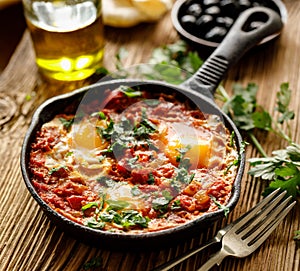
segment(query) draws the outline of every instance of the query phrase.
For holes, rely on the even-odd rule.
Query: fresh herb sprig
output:
[[[218,93],[224,103],[223,109],[233,120],[239,129],[247,134],[263,157],[259,158],[253,158],[249,159],[251,167],[248,174],[270,181],[264,193],[267,194],[278,188],[284,189],[295,198],[300,194],[300,146],[292,141],[290,134],[291,132],[290,121],[294,119],[295,114],[289,107],[291,96],[291,91],[288,83],[282,83],[276,97],[277,97],[276,104],[277,118],[274,118],[267,110],[257,103],[256,96],[258,89],[257,84],[249,83],[245,88],[238,84],[233,87],[233,95],[230,97],[221,86]],[[287,142],[289,146],[285,149],[273,151],[271,157],[266,154],[255,134],[255,130],[261,130],[276,134]],[[284,124],[287,128],[288,134],[285,133]]]
[[[144,64],[138,65],[129,69],[124,67],[123,64],[128,54],[127,50],[122,46],[116,56],[115,66],[117,71],[111,76],[125,78],[132,76],[136,78],[138,77],[142,79],[150,79],[163,81],[177,85],[183,82],[198,70],[201,65],[202,65],[203,61],[199,56],[197,52],[189,50],[187,43],[182,40],[180,40],[172,44],[167,44],[154,49],[150,57],[148,64]]]
[[[222,86],[219,87],[217,93],[216,98],[224,102],[223,111],[229,115],[236,125],[241,131],[245,132],[261,154],[262,156],[267,157],[267,155],[264,150],[259,141],[254,134],[254,131],[258,129],[264,131],[271,132],[279,136],[285,140],[290,144],[292,140],[290,137],[291,132],[290,130],[289,121],[294,118],[294,113],[288,108],[290,103],[291,91],[288,83],[281,83],[280,89],[277,93],[277,106],[275,109],[278,115],[277,120],[262,106],[257,103],[256,96],[259,87],[255,83],[250,83],[245,87],[239,84],[235,84],[233,87],[233,95],[230,97]],[[284,124],[287,124],[288,130],[288,134],[285,133]]]
[[[287,191],[287,193],[295,198],[300,195],[300,145],[293,143],[285,148],[285,149],[273,151],[271,157],[253,158],[249,159],[250,165],[253,167],[247,172],[255,177],[261,177],[262,179],[270,181],[269,185],[265,190],[264,194],[268,194],[274,190],[280,188]]]
[[[98,256],[97,256],[84,263],[81,269],[81,271],[102,271],[107,270],[104,267],[104,265],[102,257]]]

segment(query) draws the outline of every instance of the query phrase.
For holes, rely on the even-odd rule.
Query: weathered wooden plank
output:
[[[81,243],[70,237],[55,226],[41,211],[37,204],[30,196],[22,180],[19,165],[20,147],[34,109],[48,97],[65,92],[89,83],[89,80],[80,84],[64,85],[55,85],[45,82],[39,78],[34,62],[34,54],[29,36],[26,32],[8,67],[0,76],[0,94],[8,97],[16,106],[16,111],[8,123],[1,128],[0,133],[1,146],[0,183],[0,270],[28,270],[32,271],[49,270],[80,270],[87,261],[97,257],[102,259],[102,270],[131,270],[149,270],[158,265],[211,238],[226,221],[221,221],[197,237],[177,246],[167,249],[134,252],[124,251],[118,252],[101,249]],[[285,1],[289,12],[289,19],[279,39],[248,53],[237,66],[230,70],[224,82],[225,87],[228,91],[237,80],[242,83],[255,82],[260,86],[257,101],[271,110],[275,107],[275,96],[281,82],[290,82],[294,97],[292,105],[296,112],[296,117],[300,115],[300,108],[298,104],[300,97],[299,61],[300,47],[300,29],[298,16],[300,12],[300,1]],[[299,206],[297,206],[258,251],[246,259],[225,259],[221,266],[212,269],[228,271],[234,270],[243,271],[256,270],[295,271],[300,269],[300,257],[296,244],[292,239],[293,231],[300,228]],[[106,28],[107,43],[104,63],[109,70],[114,70],[115,55],[122,45],[130,53],[125,61],[125,66],[142,63],[146,63],[154,48],[177,40],[178,36],[171,23],[170,17],[167,16],[157,24],[148,24],[137,26],[134,30]],[[246,174],[243,179],[241,199],[235,209],[228,218],[229,223],[258,202],[264,185],[261,181],[254,179]],[[195,256],[175,270],[194,270],[208,255],[207,251]],[[283,142],[271,136],[261,135],[265,149],[269,153],[275,148],[282,146]],[[292,124],[293,140],[299,143],[300,122],[298,117]],[[257,151],[249,147],[247,151],[247,157],[258,156]],[[25,99],[28,95],[32,99]]]

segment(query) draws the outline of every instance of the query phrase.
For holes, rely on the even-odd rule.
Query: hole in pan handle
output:
[[[183,83],[182,85],[196,91],[199,91],[206,96],[209,97],[214,93],[216,88],[229,68],[231,66],[237,62],[247,51],[259,43],[263,39],[268,36],[272,35],[281,31],[283,24],[278,13],[267,7],[255,7],[246,10],[240,15],[224,39],[216,49],[193,76]]]

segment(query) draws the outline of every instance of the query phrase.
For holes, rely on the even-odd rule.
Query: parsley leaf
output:
[[[136,90],[127,86],[120,86],[120,91],[126,95],[126,96],[130,98],[141,97],[142,93],[140,90]]]
[[[252,119],[254,127],[268,131],[270,131],[272,128],[272,119],[270,115],[267,111],[263,111],[261,112],[254,112],[252,115]]]
[[[218,201],[217,200],[215,197],[210,195],[210,197],[217,206],[218,208],[223,210],[224,211],[224,215],[227,219],[227,217],[230,211],[230,209],[222,204]]]
[[[60,171],[61,170],[68,171],[69,170],[68,167],[67,167],[63,165],[57,167],[55,167],[48,171],[49,176],[50,175],[54,175],[53,174]]]
[[[289,106],[291,99],[291,91],[289,88],[289,84],[287,83],[282,83],[280,86],[280,91],[278,91],[276,96],[277,98],[277,106],[276,110],[281,113],[281,114],[278,119],[278,122],[282,124],[285,120],[286,121],[293,119],[295,115],[293,111],[289,110]]]
[[[71,131],[70,130],[74,122],[74,118],[68,119],[62,118],[63,117],[59,118],[59,119],[62,124],[65,130],[66,129],[67,131]]]
[[[250,165],[253,167],[249,169],[249,174],[255,177],[260,177],[263,179],[271,181],[265,192],[267,194],[276,189],[279,188],[286,190],[288,194],[296,198],[300,193],[300,145],[294,143],[285,149],[273,151],[272,153],[273,157],[253,158],[249,159]]]
[[[100,257],[96,257],[94,258],[93,258],[87,262],[82,266],[82,270],[87,271],[97,270],[96,269],[96,267],[98,271],[105,270],[103,266],[103,259]]]
[[[84,222],[84,226],[85,225],[88,227],[96,229],[103,229],[105,225],[105,223],[101,221],[97,221],[94,217],[92,217],[90,218]]]
[[[124,210],[120,212],[120,213],[114,210],[110,209],[111,210],[107,210],[100,215],[100,219],[104,222],[108,222],[109,223],[113,222],[127,229],[131,227],[139,226],[145,228],[148,226],[148,222],[151,220],[147,217],[142,216],[138,211],[134,210]]]
[[[167,198],[163,196],[161,197],[155,198],[152,202],[152,206],[154,210],[159,211],[162,213],[166,212],[166,211],[168,207],[169,202],[170,204],[170,199]]]
[[[298,231],[295,231],[294,240],[300,241],[300,230],[296,230]]]
[[[127,201],[115,200],[108,200],[106,201],[109,205],[110,206],[106,209],[109,211],[110,210],[118,211],[116,210],[121,210],[129,206],[129,203]]]

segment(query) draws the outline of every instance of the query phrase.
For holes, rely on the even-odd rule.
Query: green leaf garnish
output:
[[[224,216],[227,218],[230,211],[231,210],[227,207],[223,205],[218,201],[217,200],[214,196],[210,195],[210,197],[217,206],[218,208],[223,210],[224,212]]]
[[[68,132],[72,126],[74,122],[74,118],[68,119],[63,118],[59,118],[59,119],[62,124],[65,130],[66,129]]]
[[[63,169],[67,171],[68,171],[68,168],[66,166],[62,165],[63,166],[60,166],[53,168],[50,170],[49,170],[48,174],[50,175],[55,174],[53,173],[60,171],[58,170]]]
[[[140,97],[142,96],[142,92],[140,90],[136,90],[127,86],[120,86],[120,91],[126,95],[127,97],[131,98]]]
[[[129,203],[127,201],[117,200],[106,200],[106,204],[107,202],[109,206],[107,209],[108,211],[111,210],[118,211],[116,210],[121,210],[129,206]]]

